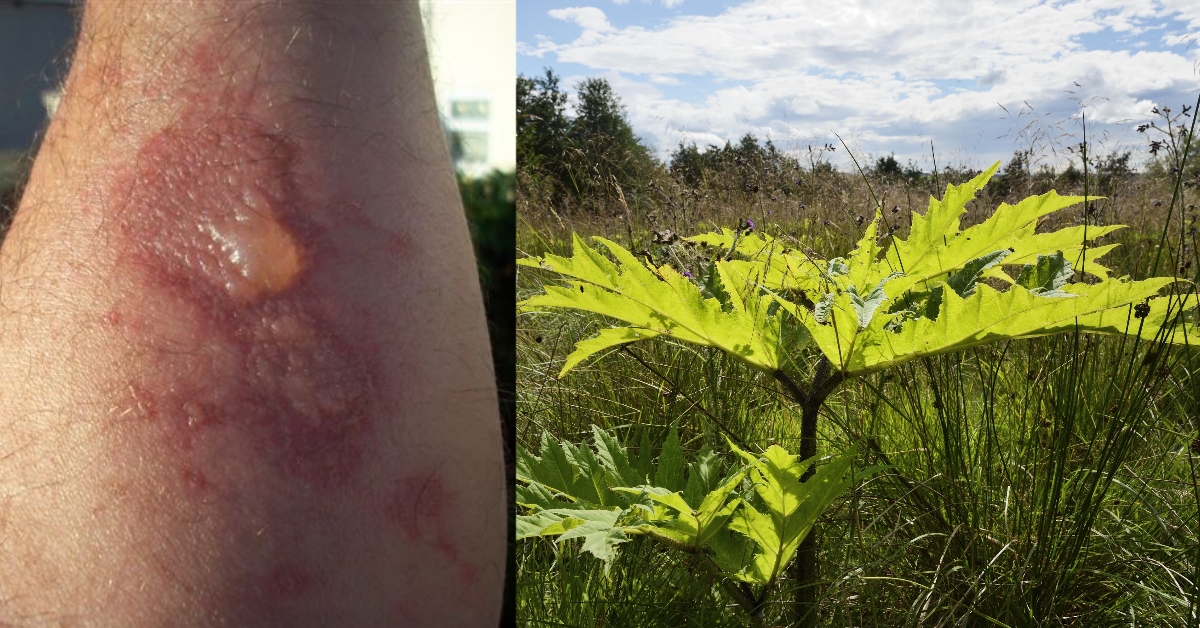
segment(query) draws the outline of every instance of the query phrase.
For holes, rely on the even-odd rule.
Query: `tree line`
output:
[[[548,67],[541,76],[517,77],[517,134],[518,186],[526,197],[559,211],[592,210],[617,202],[632,204],[661,191],[665,181],[692,190],[715,190],[723,199],[729,193],[783,198],[812,191],[820,177],[835,178],[841,176],[827,158],[839,147],[827,143],[796,153],[779,150],[769,138],[763,141],[748,132],[737,141],[700,148],[694,143],[680,142],[664,161],[658,159],[630,125],[627,109],[606,78],[587,77],[575,84],[574,110],[569,112],[569,95],[558,76]],[[1017,150],[993,180],[993,193],[1003,197],[1036,193],[1053,188],[1078,186],[1082,182],[1081,153],[1073,149],[1072,162],[1062,170],[1038,164],[1033,149]],[[902,165],[893,154],[862,162],[863,172],[877,182],[933,192],[948,182],[965,180],[979,173],[964,167],[940,167],[937,173],[925,172],[911,161]],[[1189,108],[1174,114],[1166,107],[1153,111],[1165,119],[1157,126],[1152,122],[1137,129],[1147,135],[1160,134],[1151,145],[1152,161],[1145,170],[1150,176],[1178,171],[1189,136],[1181,118]],[[1087,154],[1088,163],[1102,194],[1112,191],[1136,175],[1129,150],[1104,155]],[[1191,164],[1184,184],[1200,184],[1200,170]]]
[[[627,200],[649,194],[660,178],[667,176],[690,188],[709,187],[718,181],[724,189],[734,184],[750,195],[764,189],[783,190],[802,166],[797,158],[779,150],[769,139],[764,142],[748,133],[737,142],[701,149],[694,143],[680,143],[664,163],[655,157],[649,147],[633,131],[626,108],[606,78],[585,78],[575,86],[576,98],[573,116],[568,113],[569,96],[552,70],[547,68],[542,76],[517,78],[517,155],[521,183],[558,208],[590,208],[619,196]],[[832,171],[832,166],[818,158],[816,168]]]

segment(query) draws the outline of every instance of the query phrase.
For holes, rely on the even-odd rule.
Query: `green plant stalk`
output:
[[[817,456],[818,418],[824,402],[843,380],[840,372],[830,372],[830,361],[823,355],[818,361],[812,385],[807,393],[782,370],[775,371],[775,378],[783,384],[794,401],[800,404],[802,409],[800,443],[800,459],[808,459]],[[817,531],[815,526],[802,543],[789,570],[789,575],[798,587],[796,599],[789,620],[802,626],[815,621],[819,593],[819,576]],[[808,481],[816,471],[815,465],[808,468],[802,476],[800,481]]]

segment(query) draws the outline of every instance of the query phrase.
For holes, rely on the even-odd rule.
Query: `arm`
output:
[[[505,517],[501,448],[482,309],[463,218],[436,114],[417,2],[337,3],[314,0],[218,0],[185,3],[97,0],[88,4],[63,101],[43,144],[18,215],[0,258],[0,565],[0,624],[40,621],[113,625],[495,625],[502,583]]]

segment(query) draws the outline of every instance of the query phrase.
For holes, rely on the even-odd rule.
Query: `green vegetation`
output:
[[[625,116],[625,109],[607,81],[599,78],[586,79],[577,85],[576,117],[566,115],[567,94],[560,89],[558,77],[547,69],[545,76],[530,78],[520,76],[517,80],[517,155],[528,191],[539,195],[550,206],[577,205],[592,199],[616,200],[627,193],[635,195],[641,192],[640,184],[656,166],[648,150],[635,135]]]
[[[1003,170],[921,172],[884,157],[859,178],[839,173],[822,160],[830,145],[797,159],[753,140],[702,152],[684,145],[641,185],[637,204],[591,197],[575,205],[542,206],[518,173],[519,249],[531,254],[517,280],[527,313],[518,317],[518,440],[528,460],[545,460],[550,442],[574,462],[573,482],[604,476],[615,501],[597,502],[542,482],[530,466],[519,470],[526,538],[518,544],[518,619],[528,625],[616,626],[747,625],[1197,625],[1198,487],[1194,471],[1200,448],[1199,352],[1172,344],[1195,344],[1196,210],[1188,204],[1186,129],[1177,164],[1135,174],[1122,154],[1093,159],[1081,150],[1079,167],[1056,174],[1020,152]],[[792,568],[750,583],[743,576],[768,551],[744,552],[738,565],[723,564],[718,544],[699,542],[700,531],[723,526],[726,536],[747,539],[732,523],[745,502],[761,509],[766,477],[738,477],[751,466],[792,449],[807,459],[819,451],[838,455],[814,469],[858,468],[806,539]],[[712,492],[736,483],[705,508],[702,491],[660,481],[652,466],[678,458],[709,461]],[[602,558],[563,538],[582,522],[624,535]],[[643,462],[630,477],[616,473],[600,453],[602,433],[606,449]],[[672,547],[655,534],[665,524],[697,531]],[[940,180],[951,185],[922,215],[911,209]],[[612,260],[570,234],[597,234]],[[569,510],[606,510],[608,528]],[[991,211],[1001,200],[1023,193],[1034,197]],[[842,259],[816,252],[854,250]],[[591,435],[597,454],[582,444]]]
[[[517,516],[517,540],[545,535],[561,542],[582,537],[582,549],[607,562],[616,555],[616,547],[634,536],[646,535],[670,549],[691,555],[693,565],[711,574],[757,625],[763,603],[823,511],[851,484],[846,474],[853,460],[848,454],[822,467],[803,484],[799,478],[816,460],[800,461],[777,444],[768,448],[760,458],[732,446],[745,463],[722,476],[720,459],[708,449],[686,464],[677,431],[672,428],[655,465],[651,462],[649,442],[645,435],[635,455],[625,450],[613,435],[593,426],[595,451],[565,441],[558,443],[543,434],[540,458],[524,451],[519,459],[517,501],[531,513]],[[744,480],[754,487],[750,491],[741,490]],[[653,484],[642,484],[653,477]]]

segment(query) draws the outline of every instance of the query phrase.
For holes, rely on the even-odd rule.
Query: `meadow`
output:
[[[812,604],[799,606],[798,582],[788,570],[753,608],[696,554],[669,551],[649,536],[630,536],[606,563],[573,540],[531,537],[516,542],[516,615],[522,626],[1200,626],[1200,380],[1200,351],[1134,336],[1084,334],[1077,330],[1043,337],[1011,340],[915,360],[846,380],[824,401],[817,423],[817,454],[825,458],[851,452],[855,478],[824,511],[811,535],[817,562]],[[887,157],[859,160],[862,167],[845,173],[829,165],[835,146],[803,147],[786,153],[751,139],[707,154],[681,145],[672,162],[623,180],[596,168],[591,179],[568,194],[542,169],[521,169],[517,186],[517,257],[570,256],[573,234],[608,238],[650,263],[699,277],[712,254],[681,238],[722,229],[765,235],[824,260],[849,253],[879,207],[888,236],[908,237],[911,220],[947,189],[980,174],[966,167],[944,166],[930,173]],[[803,409],[780,381],[715,348],[655,338],[601,351],[559,379],[564,360],[580,342],[613,325],[612,319],[576,311],[543,308],[517,315],[517,455],[538,455],[545,438],[589,448],[596,426],[614,436],[633,458],[664,459],[676,433],[684,454],[728,473],[740,464],[730,447],[761,453],[772,445],[799,452]],[[1103,259],[1115,276],[1197,278],[1197,170],[1187,163],[1187,142],[1161,145],[1150,165],[1135,170],[1127,153],[1087,155],[1097,148],[1078,144],[1070,168],[1041,167],[1035,151],[1018,152],[965,208],[963,228],[986,221],[999,206],[1049,191],[1098,198],[1040,219],[1038,233],[1074,226],[1128,225],[1099,238],[1094,245],[1120,244]],[[550,270],[522,266],[517,273],[517,299],[522,302],[564,282]],[[785,351],[781,368],[802,382],[818,378],[818,352],[809,345]]]

